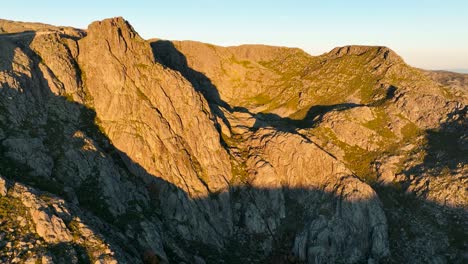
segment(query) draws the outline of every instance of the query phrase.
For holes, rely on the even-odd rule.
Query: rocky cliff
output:
[[[0,20],[0,261],[8,263],[374,263],[462,263],[468,260],[467,251],[468,202],[467,185],[468,165],[466,76],[443,72],[429,72],[410,67],[393,51],[385,47],[350,46],[337,48],[320,56],[311,56],[299,49],[253,45],[222,47],[190,41],[143,40],[124,18],[114,18],[92,23],[87,30]]]

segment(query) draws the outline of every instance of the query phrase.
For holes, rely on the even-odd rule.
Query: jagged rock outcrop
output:
[[[138,36],[128,23],[122,19],[118,18],[90,24],[87,36],[79,42],[80,48],[79,62],[83,73],[86,77],[84,85],[101,127],[114,146],[118,148],[131,171],[145,178],[160,178],[168,184],[157,183],[160,208],[168,221],[185,222],[190,224],[173,225],[175,232],[187,239],[222,245],[222,235],[229,235],[231,227],[228,186],[231,176],[230,160],[222,145],[207,103],[180,74],[165,69],[154,61],[150,45]],[[207,198],[214,193],[222,193],[217,200]]]
[[[250,183],[255,188],[286,189],[284,195],[298,207],[303,215],[303,229],[297,229],[294,244],[294,253],[303,261],[331,262],[344,261],[354,262],[364,258],[366,254],[372,258],[378,259],[389,254],[387,240],[387,226],[386,219],[377,196],[370,186],[361,181],[337,159],[310,141],[298,135],[291,135],[262,130],[258,130],[258,135],[249,136],[248,145],[253,153],[249,153],[247,161],[248,172],[254,175]],[[268,225],[269,229],[274,231],[281,225],[279,220],[275,225]],[[291,214],[291,205],[286,205],[286,211],[282,214]],[[272,208],[271,212],[283,212]],[[286,216],[279,216],[280,220]],[[296,216],[301,214],[295,211]]]
[[[222,146],[206,101],[178,73],[164,69],[161,65],[155,63],[149,44],[139,37],[123,19],[100,21],[90,25],[87,37],[80,41],[80,64],[82,71],[86,76],[85,85],[101,125],[114,145],[151,174],[162,178],[175,184],[193,197],[205,196],[210,192],[217,192],[225,190],[230,179],[230,165],[228,155]],[[94,60],[98,55],[100,60]]]
[[[126,254],[121,247],[125,245],[125,237],[118,237],[115,231],[98,218],[81,211],[77,206],[69,203],[60,198],[45,192],[40,191],[16,182],[0,178],[4,184],[6,192],[1,198],[2,226],[2,248],[0,252],[0,259],[5,263],[77,263],[95,260],[99,263],[134,263],[139,260]],[[90,227],[87,223],[93,223]]]
[[[467,98],[462,76],[449,76],[424,72],[409,66],[393,51],[385,47],[345,46],[315,57],[297,49],[256,45],[221,47],[195,42],[145,41],[122,17],[93,22],[86,30],[0,20],[0,47],[0,207],[0,238],[0,260],[9,262],[76,263],[81,262],[114,263],[347,263],[405,262],[425,263],[429,261],[463,263],[467,245],[465,241],[468,199],[466,194],[467,150]]]

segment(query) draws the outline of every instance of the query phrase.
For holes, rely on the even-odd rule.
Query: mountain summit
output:
[[[339,47],[319,56],[312,56],[299,49],[258,45],[223,47],[192,41],[143,40],[125,19],[118,17],[92,23],[86,30],[4,20],[0,21],[0,261],[7,263],[394,263],[463,263],[467,261],[468,151],[468,96],[467,75],[445,72],[426,71],[409,66],[394,51],[385,47],[353,46]]]

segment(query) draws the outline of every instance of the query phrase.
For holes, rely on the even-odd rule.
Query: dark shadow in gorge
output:
[[[213,84],[210,79],[203,74],[189,67],[186,57],[175,48],[172,42],[163,40],[158,40],[150,43],[155,61],[162,65],[178,72],[187,80],[191,83],[194,88],[204,96],[209,103],[210,108],[212,112],[223,120],[225,124],[229,126],[229,122],[225,117],[220,107],[224,108],[231,112],[233,112],[231,106],[221,99],[218,89]],[[220,129],[218,125],[218,130]]]
[[[276,114],[272,113],[261,113],[253,114],[257,121],[254,125],[254,128],[269,127],[267,126],[273,127],[281,131],[293,131],[296,129],[303,129],[315,127],[319,125],[323,120],[324,115],[330,112],[336,112],[345,111],[357,107],[365,106],[366,105],[351,103],[341,103],[343,104],[325,105],[315,105],[310,107],[307,113],[303,119],[294,119],[286,117],[282,117]]]
[[[16,181],[20,181],[69,199],[64,190],[66,186],[76,190],[80,206],[107,221],[104,227],[94,227],[91,221],[87,222],[92,229],[105,235],[104,239],[114,248],[120,247],[137,256],[146,258],[149,264],[154,258],[149,257],[133,243],[114,243],[118,238],[108,237],[108,229],[119,230],[124,234],[129,225],[136,224],[143,218],[159,217],[166,226],[178,221],[170,215],[161,215],[161,207],[167,206],[164,199],[169,193],[177,192],[182,195],[182,200],[191,206],[197,207],[201,214],[188,217],[204,219],[207,209],[200,205],[208,203],[217,203],[217,195],[192,200],[186,192],[157,175],[151,175],[141,166],[111,144],[109,139],[101,131],[95,122],[96,113],[87,107],[65,99],[52,93],[38,67],[40,59],[33,51],[28,48],[29,43],[22,48],[33,58],[33,80],[40,82],[40,87],[34,86],[27,76],[20,76],[24,90],[19,92],[4,85],[0,91],[0,112],[13,114],[15,104],[33,94],[35,99],[27,102],[31,109],[37,108],[49,115],[54,115],[47,105],[61,105],[81,112],[80,123],[66,119],[48,123],[45,132],[45,143],[51,150],[50,155],[59,159],[60,151],[58,147],[65,140],[71,140],[74,131],[83,131],[94,140],[105,154],[105,159],[115,164],[124,171],[126,176],[137,184],[146,186],[151,196],[144,212],[132,211],[130,204],[127,214],[115,216],[106,211],[107,204],[99,198],[103,190],[94,189],[93,182],[103,176],[96,174],[89,174],[90,183],[86,185],[72,186],[62,180],[59,174],[52,174],[51,179],[30,175],[24,164],[17,164],[10,160],[5,160],[5,148],[2,143],[0,151],[2,158],[0,165],[0,173]],[[163,238],[171,237],[177,240],[178,245],[187,251],[202,257],[209,263],[219,263],[221,258],[227,263],[300,263],[290,254],[295,235],[305,226],[321,215],[330,221],[338,207],[347,207],[354,208],[369,201],[340,202],[335,195],[319,189],[295,188],[261,189],[243,186],[241,187],[232,187],[230,206],[240,203],[240,208],[233,211],[233,224],[241,228],[226,237],[226,250],[219,252],[209,245],[205,245],[197,241],[188,241],[178,238],[176,233],[169,229],[164,231]],[[272,235],[267,231],[259,233],[245,231],[249,220],[246,210],[249,204],[254,203],[259,211],[265,230],[271,229],[266,218],[276,210],[271,198],[281,194],[285,194],[286,216],[281,221],[280,227],[273,235],[273,254],[266,256],[259,251],[258,244]],[[0,122],[0,127],[4,130],[5,134],[0,143],[6,138],[28,134],[32,137],[43,128],[30,125],[24,120],[24,125],[10,122]],[[170,250],[171,246],[166,244],[165,248],[171,262],[180,261]],[[64,127],[74,129],[63,138],[58,136],[64,133]],[[354,237],[368,236],[363,232],[355,232]],[[310,114],[316,118],[322,112],[317,110]],[[368,256],[362,256],[364,262]],[[88,149],[89,153],[96,151]],[[297,201],[303,201],[301,206]],[[264,126],[272,127],[268,124]]]

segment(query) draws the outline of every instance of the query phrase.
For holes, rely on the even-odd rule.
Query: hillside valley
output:
[[[468,263],[468,74],[424,70],[412,67],[390,48],[373,46],[341,46],[319,56],[313,56],[297,48],[251,45],[224,47],[193,41],[172,41],[157,39],[144,40],[124,18],[117,17],[91,23],[86,30],[42,24],[0,20],[0,263],[370,263]]]

